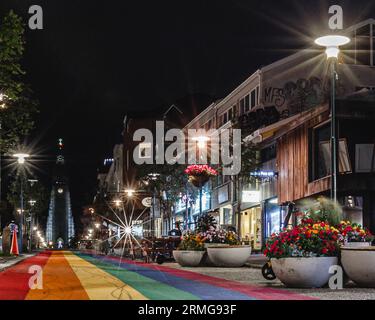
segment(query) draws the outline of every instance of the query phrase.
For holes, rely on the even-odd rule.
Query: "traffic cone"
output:
[[[16,230],[13,230],[12,237],[12,241],[11,245],[10,254],[12,254],[18,256],[19,254],[18,244],[17,239],[17,235]]]

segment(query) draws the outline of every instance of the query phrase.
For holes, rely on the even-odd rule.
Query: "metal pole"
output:
[[[200,186],[200,213],[199,215],[201,218],[202,214],[202,186]]]
[[[187,230],[189,229],[189,210],[188,205],[189,201],[188,196],[188,187],[186,182],[185,189],[186,187],[186,191],[185,198],[186,196],[185,204],[186,208],[185,213],[185,224],[184,229]]]
[[[336,133],[337,135],[336,128],[336,76],[337,76],[335,67],[336,61],[335,59],[332,59],[331,64],[331,84],[332,88],[331,97],[331,198],[335,203],[337,200],[337,138]]]
[[[156,193],[156,188],[154,185],[153,194],[153,207],[151,221],[151,236],[154,237],[155,237],[155,209]],[[163,221],[162,222],[163,224]]]
[[[32,242],[33,226],[32,209],[30,206],[30,220],[29,237],[29,252],[33,251],[32,250]]]
[[[23,183],[22,176],[20,176],[21,181],[20,184],[21,188],[20,199],[20,211],[21,209],[20,218],[20,246],[19,250],[20,254],[22,252],[23,244],[23,216],[24,218],[23,212],[24,208],[23,203]]]

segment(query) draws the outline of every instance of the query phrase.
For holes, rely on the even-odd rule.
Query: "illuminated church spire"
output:
[[[54,248],[57,248],[59,243],[63,243],[63,247],[68,247],[70,239],[74,236],[75,232],[74,227],[74,223],[72,214],[68,178],[66,173],[64,153],[63,155],[64,148],[63,139],[59,138],[57,146],[56,163],[54,169],[54,173],[52,183],[48,218],[47,223],[47,242],[52,243]]]

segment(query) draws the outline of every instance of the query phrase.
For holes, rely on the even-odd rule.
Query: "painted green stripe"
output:
[[[141,293],[148,298],[152,300],[199,300],[199,298],[192,294],[162,283],[141,275],[135,272],[131,271],[121,268],[117,267],[110,263],[104,262],[89,256],[77,253],[74,253],[79,257],[93,264],[97,267],[110,274],[114,276],[125,283],[126,283]]]

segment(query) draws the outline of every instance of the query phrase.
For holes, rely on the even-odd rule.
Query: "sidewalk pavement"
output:
[[[36,253],[24,253],[26,254],[22,254],[19,256],[8,256],[0,257],[0,272],[1,272],[15,265],[28,258],[32,257],[36,255]]]
[[[255,268],[257,269],[261,269],[263,266],[268,260],[263,254],[252,254],[248,260],[246,264],[247,267]]]

